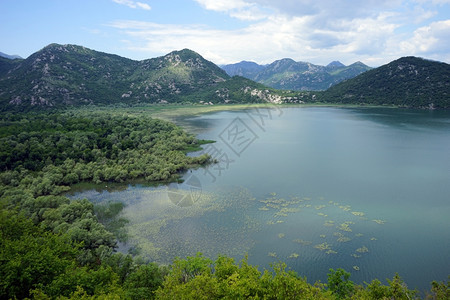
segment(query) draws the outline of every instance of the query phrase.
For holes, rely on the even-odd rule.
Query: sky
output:
[[[12,55],[19,55],[25,58],[51,43],[80,45],[99,51],[115,54],[136,60],[153,58],[186,48],[193,50],[216,64],[230,64],[245,60],[265,64],[284,58],[324,65],[336,60],[348,65],[358,60],[374,68],[404,56],[415,56],[450,63],[450,0],[136,0],[0,0],[0,51]]]

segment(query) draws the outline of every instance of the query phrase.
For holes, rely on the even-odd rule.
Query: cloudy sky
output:
[[[144,0],[0,0],[0,51],[9,54],[18,54],[24,58],[51,43],[82,45],[95,50],[116,54],[133,59],[140,60],[164,55],[174,50],[191,49],[217,64],[235,63],[244,60],[254,61],[261,64],[271,63],[275,60],[288,57],[298,61],[305,61],[324,65],[334,60],[338,60],[345,64],[361,61],[375,67],[403,56],[413,55],[450,63],[450,0]]]

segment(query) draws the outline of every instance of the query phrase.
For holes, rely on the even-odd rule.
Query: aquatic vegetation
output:
[[[338,207],[345,211],[350,211],[351,210],[351,206],[347,205],[343,206],[345,205],[341,205]]]
[[[263,211],[267,211],[270,209],[266,206],[258,208],[258,209]]]
[[[317,205],[316,204],[315,209],[318,210],[322,209],[326,207],[326,205]]]
[[[369,252],[368,248],[366,246],[362,246],[364,247],[361,247],[357,249],[356,248],[356,252],[362,253],[366,253]]]
[[[296,253],[292,253],[288,258],[298,258],[299,256],[300,255]]]
[[[277,220],[276,223],[278,224],[286,222],[282,220]]]
[[[270,225],[274,225],[276,223],[274,221],[270,220],[269,221],[268,220],[266,224]]]
[[[362,256],[357,254],[353,254],[355,253],[351,254],[352,257],[357,258],[361,258]]]
[[[335,254],[339,253],[335,251],[330,249],[331,250],[329,250],[324,253],[329,254]]]
[[[311,245],[312,243],[311,241],[307,241],[300,239],[296,239],[292,241],[294,241],[294,242],[304,245]]]
[[[355,265],[354,267],[353,265],[353,269],[357,271],[361,270],[360,269],[359,267]]]
[[[284,233],[279,233],[278,236],[278,238],[282,238],[286,236],[285,235]]]
[[[372,241],[376,241],[378,239],[374,237],[373,237],[369,239]]]
[[[319,244],[314,246],[314,248],[318,249],[322,251],[327,250],[331,250],[331,245],[326,242],[325,242],[321,244]]]
[[[348,232],[352,232],[352,230],[349,226],[349,222],[345,222],[336,227],[340,230]]]
[[[328,227],[332,227],[335,226],[335,222],[331,220],[327,220],[323,225]]]
[[[346,242],[351,241],[351,238],[344,236],[340,237],[336,240],[339,242]]]
[[[338,237],[337,241],[340,242],[347,242],[351,240],[351,238],[347,237],[343,234],[339,232],[335,232],[334,234],[333,232],[333,235]]]
[[[317,213],[317,215],[324,217],[328,217],[328,215],[323,213]]]
[[[286,213],[280,212],[276,212],[278,213],[274,214],[274,217],[286,217],[289,215]]]
[[[277,256],[278,255],[274,252],[269,252],[268,255],[269,257],[273,257],[276,258]]]
[[[350,213],[354,214],[353,215],[361,217],[365,216],[365,213],[361,212],[354,211]]]
[[[325,234],[321,234],[320,237],[322,238],[326,238],[326,235]]]
[[[373,219],[375,220],[371,220],[378,224],[382,225],[386,223],[386,221],[377,219]]]
[[[356,237],[361,237],[365,235],[361,233],[360,233],[355,234]]]
[[[267,203],[266,206],[271,208],[278,209],[280,208],[280,205],[271,203]]]

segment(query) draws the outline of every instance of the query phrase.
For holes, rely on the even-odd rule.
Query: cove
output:
[[[161,263],[170,263],[174,257],[192,256],[199,251],[212,258],[222,253],[241,259],[246,252],[250,263],[267,269],[272,262],[281,260],[310,282],[325,281],[329,268],[343,268],[352,273],[351,280],[360,283],[377,278],[383,282],[398,272],[409,288],[428,289],[432,280],[446,280],[450,269],[450,155],[450,112],[371,108],[281,107],[272,106],[238,111],[217,112],[194,117],[178,118],[176,122],[192,131],[201,139],[217,140],[215,144],[207,144],[200,153],[209,153],[218,163],[207,167],[189,171],[183,176],[184,182],[155,187],[136,184],[121,190],[87,190],[75,193],[72,198],[87,198],[95,203],[118,201],[125,203],[124,216],[131,221],[127,228],[130,238],[128,245],[122,248],[133,247],[139,249],[142,256]]]

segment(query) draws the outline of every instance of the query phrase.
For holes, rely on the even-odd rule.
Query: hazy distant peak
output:
[[[16,59],[24,59],[18,55],[9,55],[5,53],[1,52],[0,53],[0,57],[2,57],[13,60]]]
[[[346,66],[339,61],[333,61],[326,66],[329,68],[337,68],[344,67]]]

